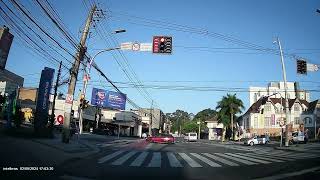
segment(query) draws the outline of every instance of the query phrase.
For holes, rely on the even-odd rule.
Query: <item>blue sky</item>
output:
[[[105,10],[106,18],[97,23],[95,28],[91,28],[91,33],[87,42],[88,52],[92,56],[100,49],[116,46],[118,43],[135,41],[143,43],[151,43],[153,35],[167,35],[173,37],[173,55],[156,55],[149,52],[142,52],[122,51],[125,58],[116,52],[112,52],[120,63],[128,62],[136,75],[143,85],[158,86],[204,86],[224,88],[249,88],[249,86],[267,86],[268,81],[278,81],[282,80],[281,64],[279,55],[248,49],[236,43],[228,42],[220,38],[210,36],[216,33],[229,36],[267,48],[274,49],[279,48],[273,42],[278,35],[280,39],[285,53],[295,54],[307,59],[309,63],[320,64],[319,34],[320,30],[320,14],[315,12],[320,6],[320,2],[315,0],[305,1],[291,0],[275,1],[277,0],[263,1],[248,0],[244,1],[186,1],[178,0],[174,1],[166,0],[161,1],[97,0],[99,8]],[[183,91],[151,89],[145,89],[160,108],[165,112],[172,112],[179,109],[194,113],[206,108],[215,108],[217,103],[229,91]],[[36,86],[40,76],[40,71],[45,66],[57,69],[57,65],[45,63],[39,56],[30,53],[24,44],[17,37],[13,43],[7,64],[7,69],[25,77],[25,87]],[[72,0],[68,1],[50,1],[49,1],[57,11],[71,34],[79,41],[80,37],[79,31],[83,28],[88,11],[86,5],[95,1]],[[311,72],[306,76],[296,75],[295,59],[289,57],[285,57],[288,81],[299,81],[302,89],[320,90],[320,72]],[[124,73],[110,53],[104,53],[96,57],[96,62],[103,71],[111,80],[119,82],[129,82]],[[131,99],[141,107],[150,107],[150,103],[134,88],[120,88]],[[33,3],[34,2],[22,2],[45,27],[52,27]],[[92,82],[89,86],[87,95],[90,96],[92,87],[108,88],[108,84],[93,71],[92,76]],[[237,96],[242,100],[247,108],[249,103],[248,92],[236,92]],[[208,31],[211,35],[195,33],[185,32],[185,26],[193,27],[196,32]],[[113,29],[126,29],[127,33],[117,34],[110,34]],[[110,39],[111,36],[116,41],[109,46],[102,38]],[[311,92],[311,100],[318,99],[320,92]],[[173,25],[168,23],[180,24],[180,26],[169,29]],[[66,85],[58,90],[66,93]],[[159,21],[163,22],[163,28],[159,27]],[[76,89],[82,89],[81,81]],[[54,30],[48,29],[54,35]],[[132,108],[128,104],[127,109]],[[0,23],[4,24],[2,18]]]

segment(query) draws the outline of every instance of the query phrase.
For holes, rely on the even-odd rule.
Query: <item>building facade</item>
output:
[[[249,88],[249,92],[250,106],[254,103],[258,101],[261,97],[276,94],[272,97],[277,98],[285,97],[284,82],[270,82],[267,87],[251,87]],[[310,93],[304,90],[301,90],[298,82],[287,82],[288,95],[288,99],[293,99],[297,98],[301,100],[305,100],[310,103]]]
[[[147,133],[149,131],[149,127],[151,123],[152,125],[151,129],[153,133],[160,133],[164,132],[165,126],[164,128],[165,122],[165,117],[163,112],[162,111],[162,110],[154,108],[155,109],[145,108],[141,108],[138,110],[130,110],[133,112],[137,114],[141,117],[142,121],[143,125],[144,124],[143,128],[143,132]],[[152,119],[151,117],[152,115]]]
[[[309,107],[307,111],[306,111],[301,114],[301,118],[304,124],[304,128],[309,130],[309,135],[313,138],[315,134],[319,134],[320,132],[320,100],[316,100],[314,101],[309,103]]]
[[[273,98],[269,97],[265,105],[262,104],[262,99],[260,99],[251,105],[250,107],[244,115],[242,115],[242,121],[241,126],[243,126],[247,133],[256,134],[269,134],[272,136],[276,136],[280,135],[281,129],[281,124],[285,124],[286,119],[285,108],[285,98]],[[309,107],[309,103],[305,100],[301,100],[296,98],[294,99],[289,99],[289,118],[288,123],[292,125],[292,131],[298,130],[304,123],[302,119],[302,114],[306,112]]]

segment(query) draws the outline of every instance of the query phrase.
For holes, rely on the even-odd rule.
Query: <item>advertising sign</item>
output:
[[[125,110],[126,100],[126,95],[121,93],[110,91],[105,90],[101,89],[93,88],[92,93],[91,104],[94,105],[101,107],[106,107],[110,108],[115,109]]]
[[[0,29],[0,69],[5,69],[6,64],[8,56],[13,39],[14,36],[10,33],[9,32],[9,28],[5,27]]]
[[[49,97],[52,85],[52,83],[54,75],[54,69],[49,68],[45,67],[42,71],[39,85],[37,97],[36,111],[35,118],[35,128],[44,128],[46,125],[48,121],[49,98]]]

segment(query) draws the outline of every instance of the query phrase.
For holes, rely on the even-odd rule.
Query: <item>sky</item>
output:
[[[133,101],[141,107],[151,107],[151,102],[150,98],[154,100],[153,106],[161,109],[166,113],[179,109],[195,114],[203,109],[210,108],[215,109],[219,100],[228,93],[234,94],[244,102],[244,113],[249,105],[249,95],[248,90],[250,86],[259,86],[266,87],[269,81],[283,81],[280,57],[277,53],[271,53],[244,46],[240,42],[248,42],[269,49],[278,50],[278,45],[273,43],[278,36],[285,54],[293,54],[306,59],[308,63],[320,64],[319,34],[320,30],[320,14],[315,12],[320,6],[320,2],[315,0],[306,1],[290,0],[276,1],[278,0],[260,1],[249,0],[243,1],[220,1],[216,0],[188,1],[178,0],[174,1],[166,0],[159,1],[151,0],[132,1],[128,0],[94,0],[86,1],[82,0],[58,1],[48,0],[53,8],[57,11],[69,33],[79,42],[85,20],[88,14],[89,5],[96,2],[98,8],[103,11],[104,17],[95,22],[91,29],[87,44],[88,54],[92,56],[102,49],[116,47],[125,42],[152,43],[152,36],[163,35],[173,37],[173,53],[169,55],[162,55],[136,51],[110,51],[96,56],[95,61],[102,71],[113,81],[122,83],[115,84]],[[40,77],[40,72],[45,66],[57,69],[59,64],[49,63],[32,51],[16,36],[13,42],[7,64],[7,69],[25,78],[25,87],[37,87]],[[320,72],[310,72],[306,75],[297,75],[296,70],[296,60],[290,56],[284,56],[288,82],[299,81],[301,89],[316,90],[311,92],[311,100],[319,99],[320,81]],[[42,25],[55,37],[61,37],[56,32],[55,28],[36,5],[33,1],[20,1],[38,21]],[[91,97],[91,91],[93,87],[113,90],[110,85],[92,69],[91,78],[87,91],[87,97]],[[138,79],[142,85],[153,88],[140,89],[141,93],[135,88],[127,88],[129,80],[125,73],[129,73],[133,79]],[[194,87],[215,87],[217,90],[205,91],[196,91]],[[60,38],[61,43],[67,47],[75,55],[75,50]],[[126,33],[116,34],[111,32],[117,29],[125,29]],[[82,81],[77,83],[75,97],[82,87]],[[58,91],[66,93],[67,86],[61,86]],[[173,90],[179,86],[187,86],[187,90]],[[68,76],[67,70],[63,70],[62,74],[64,78]],[[234,88],[241,88],[241,92],[234,92]],[[65,55],[69,61],[73,61],[72,57]],[[7,23],[0,18],[1,25]],[[169,86],[170,88],[159,89],[159,87]],[[129,103],[127,109],[133,108]],[[80,81],[83,73],[79,74]],[[119,64],[123,65],[122,69]]]

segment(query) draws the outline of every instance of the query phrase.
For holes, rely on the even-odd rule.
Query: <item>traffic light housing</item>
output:
[[[172,37],[166,36],[154,36],[153,39],[153,53],[166,54],[171,54],[172,52]]]
[[[304,60],[297,60],[297,73],[300,74],[307,74],[307,62]]]
[[[84,109],[88,107],[89,103],[89,101],[84,98],[86,97],[82,94],[80,98],[80,104],[79,105],[81,109]]]

